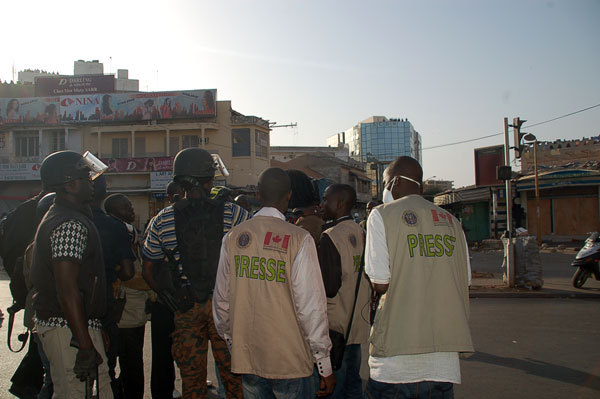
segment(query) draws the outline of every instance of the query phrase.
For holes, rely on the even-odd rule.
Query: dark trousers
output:
[[[175,380],[175,371],[174,362],[171,351],[172,345],[172,340],[171,335],[174,330],[174,315],[167,306],[159,302],[155,302],[152,307],[151,316],[151,324],[152,363],[151,376],[151,394],[153,399],[172,399]]]
[[[119,379],[124,398],[131,399],[143,399],[144,387],[143,346],[144,342],[145,326],[133,328],[119,328],[119,335],[120,344],[119,353],[119,359],[120,371]]]
[[[369,379],[366,389],[365,396],[366,399],[415,399],[420,398],[443,399],[454,399],[453,384],[448,382],[423,381],[415,383],[400,384],[384,383]]]
[[[31,392],[38,393],[42,386],[44,375],[44,371],[35,340],[30,337],[28,349],[17,369],[11,379],[12,384],[11,391],[18,392]]]
[[[108,372],[111,381],[110,384],[115,399],[122,399],[120,385],[116,377],[116,371],[115,371],[119,349],[119,330],[116,324],[112,323],[105,327],[105,332],[108,336],[109,342],[108,350],[106,351]]]

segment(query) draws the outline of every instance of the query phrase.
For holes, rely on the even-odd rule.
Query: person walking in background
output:
[[[223,240],[213,301],[213,312],[216,328],[220,336],[227,341],[231,352],[233,372],[242,375],[245,399],[279,398],[294,399],[314,398],[315,387],[312,375],[315,362],[321,378],[319,396],[330,394],[335,387],[335,377],[332,373],[329,355],[331,343],[328,333],[326,299],[314,242],[306,231],[285,221],[285,215],[291,195],[291,179],[281,168],[270,168],[261,173],[258,183],[259,199],[263,205],[253,218],[231,230]]]
[[[367,220],[373,208],[378,205],[377,202],[373,201],[369,201],[366,206],[366,212],[365,219],[361,221],[360,222],[359,224],[361,228],[363,228],[366,232],[367,226]]]
[[[367,397],[375,399],[428,397],[433,398],[453,398],[453,384],[461,382],[459,352],[474,352],[468,323],[470,271],[467,243],[458,220],[445,210],[422,198],[422,168],[414,158],[403,156],[392,162],[384,172],[383,204],[373,209],[368,220],[366,251],[366,272],[377,293],[382,295],[371,331],[369,364],[370,376],[366,390]]]
[[[289,207],[297,218],[295,224],[309,232],[313,238],[315,244],[318,243],[324,223],[320,213],[319,204],[319,195],[313,184],[312,180],[303,172],[299,170],[287,170],[291,183],[291,189],[292,193],[289,203]]]
[[[331,398],[362,398],[363,394],[362,381],[360,376],[361,356],[361,345],[367,342],[369,331],[369,308],[370,294],[369,284],[363,273],[362,260],[365,242],[364,230],[353,219],[350,213],[356,201],[356,190],[348,184],[332,184],[325,190],[321,206],[325,219],[333,221],[331,226],[322,233],[318,247],[318,256],[326,294],[328,299],[327,305],[330,334],[333,346],[332,359],[337,381],[336,388]],[[352,323],[348,332],[351,317]],[[342,361],[336,364],[341,357]]]

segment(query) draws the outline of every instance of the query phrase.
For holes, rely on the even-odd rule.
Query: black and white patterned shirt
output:
[[[87,246],[88,236],[88,230],[86,226],[77,220],[69,220],[61,224],[53,230],[50,236],[50,244],[52,256],[52,259],[67,259],[82,262],[84,252]]]

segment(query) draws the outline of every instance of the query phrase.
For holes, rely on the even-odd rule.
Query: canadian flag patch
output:
[[[435,209],[431,209],[432,217],[435,226],[436,225],[451,225],[453,224],[452,215],[448,212],[439,212]]]
[[[263,248],[266,249],[274,250],[287,253],[289,244],[289,241],[291,236],[289,235],[278,234],[273,232],[267,232],[264,239],[264,243]]]

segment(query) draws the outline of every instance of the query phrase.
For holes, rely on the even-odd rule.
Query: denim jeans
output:
[[[338,370],[334,371],[336,378],[336,385],[331,396],[324,397],[328,399],[359,399],[363,398],[362,380],[360,376],[361,356],[361,344],[349,345],[345,347],[342,365]],[[320,378],[315,367],[314,375],[317,391],[319,388]]]
[[[367,399],[413,399],[420,398],[443,399],[454,399],[453,384],[448,382],[423,381],[415,383],[400,384],[384,383],[369,379],[364,398]]]
[[[243,374],[242,380],[244,399],[299,399],[314,398],[316,394],[313,375],[302,378],[290,379],[266,379],[255,375]]]

